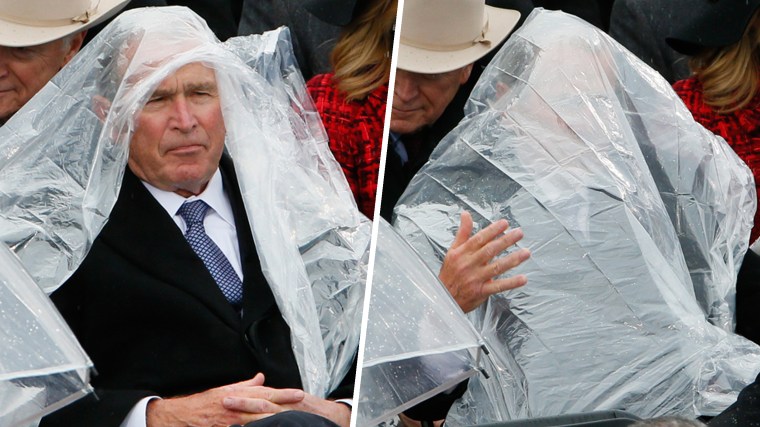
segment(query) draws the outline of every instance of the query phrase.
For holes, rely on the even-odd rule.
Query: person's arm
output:
[[[289,405],[283,405],[283,409],[289,409],[315,413],[333,421],[340,426],[349,427],[352,408],[355,378],[357,366],[357,359],[355,354],[352,364],[348,372],[336,389],[329,394],[327,399],[320,399],[311,395],[305,394],[304,401],[297,404]],[[246,410],[255,409],[256,402],[246,399],[238,399],[225,402],[225,406],[229,405],[229,409],[240,410]]]
[[[73,403],[62,408],[44,417],[40,423],[40,427],[68,427],[72,426],[72,420],[77,420],[76,425],[87,426],[120,426],[132,409],[144,398],[155,395],[155,393],[143,390],[108,390],[96,388],[94,392]]]
[[[297,389],[277,389],[264,386],[264,375],[259,373],[253,379],[212,389],[198,393],[180,397],[153,400],[148,403],[146,417],[148,427],[184,427],[190,425],[242,425],[290,409],[297,409],[322,415],[319,411],[327,413],[332,410],[318,404],[316,398]],[[331,403],[346,408],[345,404]],[[350,415],[350,409],[345,409]]]
[[[382,147],[383,122],[378,117],[385,117],[380,113],[386,108],[387,92],[381,88],[370,94],[364,102],[365,104],[362,114],[364,118],[359,129],[353,132],[353,136],[356,140],[352,142],[358,149],[357,162],[357,175],[359,191],[357,202],[361,211],[371,219],[374,213],[379,175],[379,170]]]
[[[463,311],[468,312],[482,304],[491,295],[522,286],[527,283],[527,278],[524,274],[497,279],[497,277],[516,267],[530,257],[530,251],[526,248],[515,251],[501,258],[496,258],[499,254],[522,239],[523,233],[519,228],[508,231],[509,225],[506,220],[498,220],[472,236],[473,224],[471,215],[467,212],[462,212],[460,226],[454,241],[446,254],[438,277],[449,291]]]
[[[119,427],[147,427],[147,407],[149,402],[160,397],[155,396],[151,396],[142,399],[137,403],[129,413]]]
[[[350,427],[351,409],[349,405],[332,400],[322,398],[300,391],[300,395],[280,394],[290,389],[277,389],[261,387],[263,394],[253,394],[246,395],[238,393],[233,396],[227,396],[222,401],[222,414],[224,420],[231,419],[226,417],[231,414],[235,417],[240,417],[242,421],[227,422],[227,424],[243,424],[263,418],[272,414],[289,410],[294,410],[312,413],[323,417],[342,427]],[[175,414],[184,414],[184,411],[189,411],[201,401],[188,400],[184,402],[177,398],[177,406],[171,411]],[[191,424],[174,423],[166,424],[150,424],[150,414],[148,427],[178,427]],[[215,396],[203,396],[204,400],[210,399],[214,402]],[[255,379],[260,377],[263,381],[263,375],[259,374]],[[160,408],[161,403],[157,403],[157,408]],[[203,416],[205,412],[197,414]],[[183,419],[190,419],[183,415]]]
[[[519,275],[498,279],[497,277],[519,265],[530,257],[530,251],[524,248],[497,259],[499,254],[522,239],[523,233],[518,228],[507,232],[509,225],[506,220],[499,220],[472,236],[473,224],[471,215],[466,211],[461,214],[459,230],[444,259],[439,278],[463,311],[468,312],[478,307],[491,295],[525,285],[528,281],[525,275]],[[454,402],[463,395],[467,388],[468,381],[463,381],[453,388],[424,401],[405,411],[400,417],[404,426],[418,426],[422,421],[440,425]]]

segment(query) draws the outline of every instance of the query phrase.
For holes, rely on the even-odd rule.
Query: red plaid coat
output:
[[[387,84],[383,85],[371,93],[368,97],[361,101],[346,102],[343,94],[338,91],[332,74],[323,74],[312,77],[306,85],[314,101],[328,135],[330,149],[342,168],[350,186],[359,209],[372,220],[374,211],[381,153],[383,129],[388,90]]]

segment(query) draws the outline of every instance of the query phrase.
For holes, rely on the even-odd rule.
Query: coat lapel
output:
[[[248,219],[231,158],[223,156],[220,163],[220,167],[225,189],[230,200],[235,220],[244,278],[243,283],[244,287],[243,300],[243,319],[244,329],[248,328],[252,323],[260,319],[269,311],[274,308],[275,302],[272,292],[263,274]]]
[[[99,237],[110,246],[117,249],[137,266],[167,285],[181,289],[196,297],[229,326],[237,330],[241,328],[239,315],[226,299],[201,260],[194,252],[172,219],[128,168],[124,176],[121,192],[107,224]]]

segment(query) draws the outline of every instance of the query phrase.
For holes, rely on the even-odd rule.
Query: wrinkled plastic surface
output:
[[[489,369],[498,380],[487,385],[474,378],[464,399],[449,414],[453,425],[620,408],[645,418],[663,414],[714,415],[733,403],[739,390],[752,381],[760,368],[760,347],[726,330],[732,330],[736,272],[745,253],[756,203],[751,172],[724,141],[698,125],[665,80],[600,31],[564,13],[536,10],[501,50],[482,75],[466,107],[467,117],[438,146],[427,165],[418,173],[396,207],[395,225],[434,270],[452,241],[461,210],[469,210],[480,228],[503,217],[524,230],[525,237],[518,246],[531,248],[532,258],[514,271],[528,276],[528,286],[493,297],[469,316],[490,347],[494,364]]]
[[[293,346],[306,392],[322,396],[337,385],[349,368],[358,342],[371,223],[357,211],[348,186],[328,148],[326,138],[294,61],[287,29],[220,43],[202,20],[185,7],[135,9],[122,14],[81,51],[64,70],[0,130],[0,213],[0,233],[45,290],[51,292],[77,268],[106,220],[117,197],[137,116],[155,88],[166,78],[186,64],[200,62],[215,70],[226,131],[226,148],[233,157],[262,267],[283,315],[291,329]]]
[[[357,421],[358,426],[373,426],[428,398],[452,387],[476,373],[482,341],[460,309],[437,278],[408,244],[383,219],[379,219],[378,232],[370,300],[367,319]]]
[[[92,364],[72,333],[49,299],[36,285],[15,256],[5,247],[0,244],[0,334],[0,426],[26,426],[45,415],[83,396],[91,390],[89,384],[89,369]]]

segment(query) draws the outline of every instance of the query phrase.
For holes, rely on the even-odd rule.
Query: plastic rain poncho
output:
[[[435,271],[453,239],[461,210],[469,210],[480,227],[504,217],[526,234],[518,246],[530,248],[533,257],[509,274],[527,274],[528,286],[494,296],[469,316],[492,350],[491,381],[474,378],[461,402],[449,414],[452,425],[620,408],[645,418],[664,414],[715,415],[734,401],[739,390],[752,381],[760,368],[760,347],[732,333],[735,277],[745,251],[756,203],[751,172],[724,141],[698,125],[665,80],[599,30],[564,13],[536,10],[500,51],[481,76],[466,107],[466,118],[440,143],[426,166],[418,173],[396,207],[396,226]]]
[[[264,275],[291,330],[291,339],[305,390],[321,397],[334,388],[349,369],[358,344],[371,223],[357,211],[341,169],[329,152],[325,135],[296,66],[286,29],[220,43],[202,19],[185,7],[135,9],[122,14],[94,39],[40,93],[0,129],[0,228],[3,238],[46,291],[51,292],[78,267],[107,218],[118,194],[136,118],[152,92],[166,78],[186,64],[200,62],[215,70],[226,131],[225,147],[233,158]]]
[[[436,394],[455,386],[465,379],[476,374],[481,354],[482,340],[444,287],[404,239],[384,220],[379,219],[377,243],[373,268],[371,294],[367,316],[357,421],[359,426],[375,425]]]
[[[0,246],[0,343],[0,426],[24,426],[84,395],[91,390],[89,383],[89,369],[92,364],[72,333],[49,299],[36,285],[15,256],[5,246]]]

